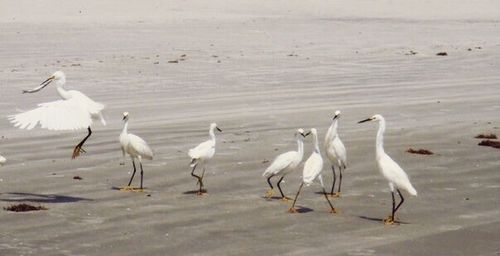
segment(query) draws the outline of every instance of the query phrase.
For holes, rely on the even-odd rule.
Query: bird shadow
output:
[[[360,218],[366,220],[377,222],[382,222],[383,224],[384,220],[385,219],[380,218],[364,216],[357,216]],[[395,223],[394,224],[400,225],[401,224],[410,224],[410,223],[397,220],[393,222]]]
[[[85,198],[60,195],[50,194],[35,194],[31,193],[13,192],[6,193],[1,193],[2,197],[6,194],[8,198],[0,198],[0,201],[7,202],[26,202],[47,203],[70,203],[82,201],[94,201],[91,199]]]
[[[191,191],[186,191],[182,193],[188,195],[194,194],[198,194],[199,192],[199,190],[189,190]],[[207,190],[203,189],[200,191],[204,194],[207,193]]]
[[[315,210],[312,209],[307,207],[297,206],[295,208],[297,213],[301,213],[300,214],[312,212]]]

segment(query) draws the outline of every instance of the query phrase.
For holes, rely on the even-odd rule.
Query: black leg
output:
[[[331,193],[330,193],[333,197],[334,192],[334,189],[336,181],[336,175],[334,165],[331,166],[331,167],[333,174],[333,182],[331,190]]]
[[[143,171],[142,162],[143,161],[139,160],[140,162],[141,174],[140,189],[143,189]]]
[[[295,208],[294,207],[302,188],[304,184],[303,182],[302,182],[299,188],[299,190],[298,190],[293,202],[291,208],[290,206],[289,212],[293,213],[297,212]]]
[[[394,211],[395,214],[396,212],[400,207],[403,203],[404,201],[404,196],[403,198],[402,194],[398,188],[397,191],[401,199],[400,203],[397,205]]]
[[[324,187],[322,187],[323,191],[323,193],[328,203],[331,208],[330,212],[332,213],[336,213],[336,211],[331,202],[328,198],[327,193]]]
[[[286,197],[283,192],[281,188],[280,183],[283,181],[284,177],[283,175],[278,182],[277,185],[281,194],[282,198],[285,199],[286,199]]]
[[[344,168],[340,167],[339,168],[339,180],[338,191],[339,195],[341,191],[342,177],[342,169]]]
[[[271,178],[275,176],[273,175],[272,175],[268,177],[267,180],[268,183],[271,189],[274,189],[272,183],[271,182]]]
[[[391,192],[392,198],[392,212],[391,217],[394,222],[394,217],[396,210],[395,205],[395,201],[394,192]]]
[[[193,168],[191,174],[193,177],[197,178],[199,185],[200,183],[199,189],[199,193],[201,193],[202,184],[202,180],[201,177],[195,174],[194,173],[195,170],[197,166],[197,163]]]
[[[91,136],[92,132],[90,126],[88,128],[88,135],[75,147],[73,152],[72,159],[74,159],[79,156],[81,152],[84,152],[85,154],[85,150],[82,149],[83,144],[85,143],[87,139]]]
[[[133,168],[133,170],[134,168],[133,173],[128,184],[128,186],[130,186],[134,177],[134,176],[136,172],[136,168],[135,163],[133,158],[132,157]]]

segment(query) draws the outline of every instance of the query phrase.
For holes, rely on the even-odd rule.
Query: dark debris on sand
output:
[[[495,148],[499,148],[500,150],[500,142],[491,140],[483,140],[477,145],[482,146],[487,146]]]
[[[448,56],[447,52],[440,52],[435,55],[439,56]]]
[[[428,155],[432,155],[435,154],[431,151],[426,149],[420,149],[416,150],[412,148],[409,148],[406,152],[414,154]]]
[[[81,180],[84,179],[80,176],[74,176],[73,179],[77,180]]]
[[[14,205],[7,206],[9,207],[4,207],[4,210],[18,212],[39,211],[40,210],[47,210],[49,209],[43,206],[35,206],[23,203],[20,204]]]
[[[497,139],[497,138],[496,134],[491,133],[489,134],[480,134],[475,137],[475,138],[482,139]]]

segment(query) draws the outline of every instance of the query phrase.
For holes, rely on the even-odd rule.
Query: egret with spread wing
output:
[[[215,130],[222,132],[222,130],[218,127],[216,123],[211,123],[209,130],[209,140],[201,143],[197,146],[189,150],[188,154],[191,159],[191,164],[192,170],[190,174],[198,180],[199,189],[198,191],[198,195],[202,195],[204,191],[203,188],[203,179],[206,168],[206,163],[214,156],[216,143]],[[201,176],[195,174],[194,172],[198,164],[203,164],[203,171]]]
[[[360,123],[371,121],[379,121],[379,126],[376,139],[376,161],[380,172],[388,182],[392,197],[392,211],[390,216],[384,220],[384,224],[394,224],[395,220],[395,214],[396,212],[404,202],[404,198],[399,189],[405,190],[413,196],[417,196],[417,192],[410,182],[409,178],[403,169],[389,156],[385,153],[383,145],[383,137],[386,126],[385,120],[383,116],[378,114],[367,119],[357,122]],[[401,199],[398,205],[395,204],[395,199],[394,190],[396,190]]]
[[[45,128],[51,130],[75,130],[87,128],[89,134],[74,148],[72,156],[73,159],[86,151],[81,148],[92,133],[91,126],[94,120],[99,119],[104,126],[106,124],[101,111],[106,107],[102,104],[94,101],[79,91],[73,90],[65,90],[63,87],[66,81],[66,75],[61,71],[56,71],[54,74],[43,82],[38,87],[31,90],[23,90],[23,93],[34,93],[41,90],[54,81],[57,87],[57,90],[62,100],[53,101],[53,102],[42,103],[35,109],[18,114],[12,115],[7,118],[12,122],[16,128],[31,130],[39,124],[41,128]]]

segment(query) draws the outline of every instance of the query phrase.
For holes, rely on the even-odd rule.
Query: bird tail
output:
[[[414,195],[412,196],[417,196],[417,192],[415,188],[410,184],[409,188],[408,189],[409,194]]]

